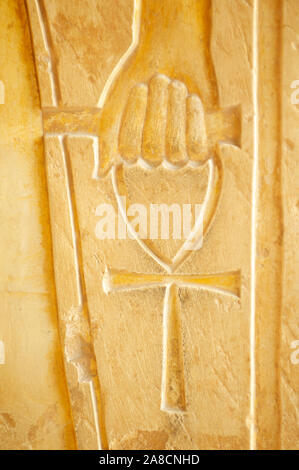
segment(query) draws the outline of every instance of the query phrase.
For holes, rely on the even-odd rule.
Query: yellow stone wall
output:
[[[132,20],[137,21],[139,10],[133,14],[134,0],[1,0],[0,5],[0,449],[275,449],[299,449],[298,188],[299,121],[298,102],[291,102],[298,73],[299,0],[136,0],[135,5],[144,5],[138,47],[120,66],[116,81],[110,74],[132,42]],[[152,108],[152,125],[144,132],[145,100],[159,96],[164,85],[203,102],[201,126],[207,118],[208,140],[225,140],[228,136],[220,131],[222,110],[227,108],[232,140],[217,150],[216,188],[223,187],[214,218],[201,251],[168,274],[135,240],[101,241],[94,239],[95,207],[102,201],[115,203],[115,185],[129,186],[128,195],[143,203],[163,194],[169,204],[172,197],[196,196],[198,177],[202,182],[199,199],[206,189],[207,171],[182,170],[183,177],[161,167],[154,173],[133,166],[117,172],[114,180],[100,178],[117,162],[108,158],[115,144],[128,160],[133,159],[143,137],[151,150],[161,136],[155,129],[158,109]],[[171,357],[166,405],[161,407],[162,338],[166,328],[162,320],[164,304],[171,304],[173,319],[181,307],[181,321],[171,323],[174,342],[182,332],[183,341]],[[166,302],[164,285],[195,273],[208,274],[194,283],[227,288],[234,295],[223,298],[221,292],[183,288],[171,290],[172,301]],[[100,133],[100,143],[99,178],[95,176],[95,138]],[[121,291],[117,288],[151,282],[159,288]],[[153,248],[175,253],[179,245],[157,241]],[[171,121],[170,140],[176,134],[182,114]],[[113,119],[123,117],[120,140]],[[169,404],[185,412],[169,414]],[[216,109],[219,114],[215,121],[207,115]],[[155,104],[163,115],[163,107],[157,98]],[[139,109],[131,118],[139,96]],[[196,157],[206,159],[205,150]],[[149,152],[149,164],[156,154]]]
[[[72,449],[75,445],[71,415],[65,381],[57,321],[57,314],[52,261],[47,190],[46,186],[41,112],[26,9],[23,1],[5,0],[0,3],[0,79],[5,87],[5,103],[0,105],[0,172],[1,176],[0,193],[0,251],[1,255],[0,270],[0,336],[5,348],[5,364],[0,365],[0,449]]]

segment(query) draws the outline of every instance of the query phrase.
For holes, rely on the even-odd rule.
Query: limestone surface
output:
[[[298,70],[299,6],[297,0],[9,0],[0,3],[0,161],[2,178],[0,205],[0,299],[0,449],[190,449],[299,449],[299,396],[298,258],[297,241],[298,224],[299,80]]]

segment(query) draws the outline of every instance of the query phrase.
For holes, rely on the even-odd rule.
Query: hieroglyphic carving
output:
[[[240,142],[240,111],[237,107],[211,114],[205,115],[202,102],[199,96],[195,94],[189,94],[185,85],[177,80],[172,80],[164,75],[155,75],[150,79],[149,84],[139,84],[134,86],[131,91],[121,121],[118,146],[120,158],[127,163],[134,163],[140,158],[148,165],[153,168],[162,163],[167,164],[172,169],[182,166],[191,162],[195,165],[204,163],[209,157],[215,153],[215,142],[221,140],[238,146]]]
[[[99,406],[100,400],[100,391],[95,358],[90,331],[89,319],[84,290],[84,281],[82,277],[82,264],[80,260],[80,247],[78,243],[75,210],[72,194],[69,166],[64,143],[64,135],[56,127],[54,133],[47,132],[46,126],[45,143],[50,209],[53,222],[52,229],[54,255],[65,249],[68,253],[65,273],[61,265],[55,267],[55,274],[62,345],[63,344],[66,373],[78,448],[95,448],[102,449],[107,447],[105,432]],[[33,33],[33,40],[43,104],[46,106],[44,115],[47,115],[47,105],[53,112],[61,102],[60,91],[55,58],[53,54],[44,3],[39,0],[28,0],[27,5]],[[61,196],[64,201],[62,215],[63,219],[62,223],[68,243],[61,242],[56,232],[59,208],[55,204],[55,193],[57,189],[61,192]],[[71,290],[70,296],[65,299],[63,293],[66,289]],[[73,364],[77,372],[76,378],[68,364]],[[77,409],[80,401],[81,408]]]
[[[163,365],[161,395],[161,410],[168,412],[173,413],[186,411],[185,396],[184,371],[181,332],[180,305],[177,289],[180,287],[184,287],[207,290],[233,296],[240,297],[241,289],[241,279],[240,272],[228,273],[222,273],[211,275],[195,275],[167,274],[164,275],[131,273],[107,270],[103,280],[103,288],[106,293],[122,290],[149,289],[156,287],[166,287],[163,318]]]
[[[221,161],[218,157],[218,142],[224,141],[228,144],[240,145],[241,138],[240,123],[240,111],[238,105],[224,110],[218,103],[216,82],[211,64],[211,58],[207,58],[206,51],[209,47],[209,14],[210,2],[202,2],[200,13],[204,18],[200,31],[201,41],[192,43],[188,59],[186,63],[190,64],[191,51],[200,50],[189,70],[184,72],[181,59],[174,56],[175,46],[170,52],[168,59],[158,46],[156,60],[146,64],[144,45],[145,23],[141,23],[140,43],[142,47],[137,51],[138,10],[140,2],[136,2],[135,20],[132,46],[113,71],[102,94],[99,102],[100,106],[109,104],[110,89],[115,88],[115,82],[123,84],[121,97],[115,101],[115,108],[117,124],[113,130],[116,151],[111,160],[102,145],[105,140],[105,124],[107,120],[100,115],[99,108],[54,108],[51,102],[43,112],[45,131],[49,133],[47,139],[49,143],[55,142],[54,146],[65,152],[67,167],[66,182],[76,220],[78,216],[75,205],[76,196],[70,188],[72,177],[71,158],[65,146],[65,136],[92,139],[93,151],[95,162],[92,174],[94,184],[100,185],[101,177],[116,163],[122,163],[112,170],[114,192],[116,197],[123,195],[123,189],[122,160],[134,163],[141,157],[155,168],[155,158],[159,164],[163,160],[171,172],[175,166],[183,166],[187,160],[197,161],[207,167],[210,182],[205,213],[206,219],[204,223],[208,229],[218,203],[223,175]],[[173,273],[187,258],[185,250],[180,250],[174,261],[164,258],[158,264],[167,271],[163,279],[159,279],[159,283],[173,284],[172,276],[185,276]],[[167,289],[166,306],[173,306],[170,310],[174,332],[179,331],[179,309],[176,300],[176,286]],[[163,100],[154,99],[153,83],[159,80],[168,86],[166,91],[170,94],[169,105],[163,106]],[[177,384],[182,382],[180,353],[173,369],[169,369]],[[129,69],[124,59],[128,59],[131,65],[136,56],[140,63],[127,78],[119,73]],[[130,107],[136,107],[136,101],[140,107],[140,123],[131,122],[133,115],[130,111]],[[199,26],[197,16],[188,33],[188,40]],[[72,245],[74,250],[76,242],[75,238],[80,238],[79,229],[75,227]],[[49,186],[54,178],[55,158],[53,158],[53,173],[49,175]],[[146,252],[152,251],[151,257],[157,261],[157,256],[147,245]],[[233,277],[235,284],[239,284],[239,271]],[[239,297],[239,286],[237,290],[233,289],[232,294]],[[75,265],[82,266],[82,259],[76,260]],[[181,118],[176,120],[171,117],[174,113]],[[229,273],[223,276],[225,280],[231,279]],[[76,354],[71,354],[70,358],[76,362]],[[174,284],[179,283],[182,277],[177,277]],[[164,113],[169,113],[168,125]],[[178,28],[178,41],[182,31]],[[180,402],[183,408],[183,391]],[[214,280],[216,286],[221,276]],[[167,8],[171,8],[171,2],[167,2]],[[178,136],[178,144],[172,145]],[[189,6],[196,9],[192,1]],[[147,107],[145,107],[145,96],[147,96]],[[100,133],[100,146],[97,140]],[[184,111],[184,99],[187,105]],[[142,278],[146,274],[137,274]],[[160,117],[162,125],[157,121]],[[154,23],[153,30],[158,26]],[[59,190],[64,189],[64,183]],[[179,335],[176,339],[179,345]]]
[[[130,94],[121,121],[118,144],[120,161],[113,162],[112,170],[112,179],[116,200],[128,230],[143,249],[148,254],[169,273],[174,273],[193,251],[187,251],[186,245],[192,241],[193,245],[198,243],[201,232],[201,219],[195,221],[195,225],[188,238],[171,260],[161,259],[153,249],[134,232],[122,206],[121,190],[122,196],[128,198],[122,167],[124,163],[145,165],[153,169],[162,163],[173,171],[191,162],[195,165],[201,165],[208,161],[209,169],[209,182],[205,199],[202,208],[205,234],[216,210],[221,187],[221,166],[215,153],[216,146],[208,131],[208,142],[202,102],[197,95],[188,95],[185,85],[178,81],[172,81],[164,75],[157,75],[150,80],[149,89],[145,84],[134,86]],[[161,278],[162,283],[157,282],[157,286],[166,286],[163,327],[163,368],[162,377],[161,410],[173,413],[185,411],[185,392],[179,305],[176,285],[184,282],[184,277],[168,275]],[[137,275],[124,274],[118,286],[134,288],[134,280],[141,288]],[[233,277],[224,274],[223,279],[227,284],[229,293],[235,292],[235,283],[240,284],[240,277],[237,272]],[[112,290],[108,272],[104,278],[104,289],[107,293]],[[236,134],[239,125],[237,119],[232,124],[232,134]],[[193,287],[199,287],[201,279],[199,275],[193,282]],[[221,281],[221,277],[215,276],[215,289]],[[114,275],[112,285],[116,287],[118,278]],[[141,273],[140,279],[144,281],[147,276]],[[230,281],[234,287],[230,291]],[[221,132],[220,125],[216,131]],[[230,127],[226,124],[225,131]]]
[[[209,182],[202,210],[205,235],[215,213],[221,189],[222,175],[221,163],[217,155],[217,145],[220,140],[225,141],[229,144],[237,145],[241,140],[239,107],[221,112],[215,99],[213,112],[217,110],[216,118],[212,111],[206,121],[202,99],[195,93],[189,94],[186,85],[180,81],[161,74],[155,74],[148,82],[135,85],[128,92],[128,99],[124,104],[122,116],[115,102],[118,98],[123,99],[121,76],[123,67],[125,77],[128,72],[125,68],[125,63],[121,62],[113,72],[114,80],[110,82],[111,95],[108,88],[104,90],[106,99],[101,100],[104,111],[100,121],[101,136],[100,143],[100,174],[106,174],[111,168],[113,187],[118,205],[127,228],[144,251],[169,273],[174,273],[192,252],[186,250],[186,244],[192,240],[194,245],[198,242],[200,228],[197,219],[189,237],[172,259],[165,260],[134,232],[122,206],[122,196],[129,199],[123,172],[123,164],[138,164],[154,169],[161,164],[173,171],[187,164],[201,165],[207,162],[209,169]],[[185,411],[185,391],[179,313],[179,303],[176,285],[173,279],[164,279],[166,286],[163,326],[164,330],[162,388],[161,410],[171,412]],[[107,274],[104,278],[104,289],[108,292],[110,283]],[[129,70],[135,68],[134,55],[129,61]],[[139,19],[132,28],[139,31]],[[212,88],[213,79],[209,85]]]

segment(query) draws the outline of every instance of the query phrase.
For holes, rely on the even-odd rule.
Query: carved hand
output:
[[[195,94],[189,95],[186,87],[181,81],[173,80],[161,74],[156,74],[146,83],[141,83],[134,85],[127,92],[127,99],[123,100],[122,91],[115,88],[104,107],[100,129],[100,149],[101,171],[106,172],[112,164],[124,161],[133,164],[141,157],[150,167],[158,166],[164,160],[172,167],[181,167],[189,161],[196,163],[205,162],[208,157],[207,135],[203,107],[200,97]],[[117,95],[120,95],[120,102],[123,101],[123,106],[115,106],[117,102]]]

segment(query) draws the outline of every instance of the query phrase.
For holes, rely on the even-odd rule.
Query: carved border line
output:
[[[197,234],[200,228],[211,196],[215,170],[212,160],[208,160],[209,172],[208,188],[197,220],[193,228],[188,237],[169,264],[160,259],[153,251],[138,235],[132,227],[125,212],[120,194],[118,188],[116,173],[117,173],[117,170],[114,166],[111,171],[113,188],[117,203],[124,222],[129,232],[143,250],[149,256],[167,272],[170,273],[175,272],[179,267],[192,253],[192,251],[187,251],[186,248],[188,244],[190,244],[193,239],[193,247],[198,243],[198,238]],[[209,227],[208,223],[207,230]]]
[[[252,186],[252,212],[251,297],[250,340],[250,441],[251,449],[272,450],[281,449],[281,412],[280,371],[282,287],[281,277],[283,262],[283,221],[281,181],[282,132],[281,121],[282,24],[284,0],[253,0],[254,19],[253,24],[253,68],[254,124],[254,162]],[[265,241],[267,241],[267,253],[265,254]]]

